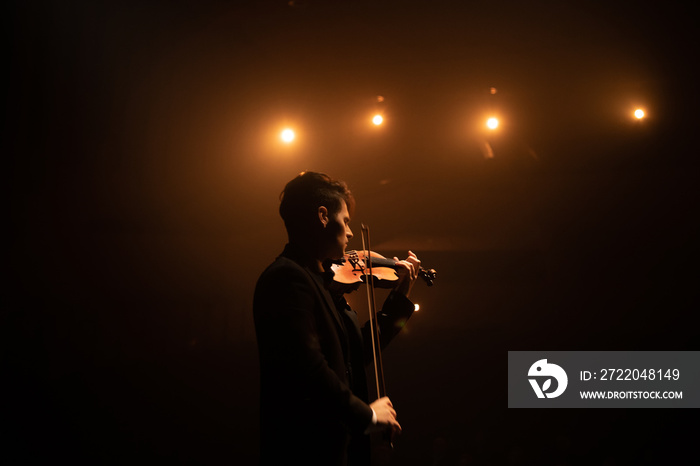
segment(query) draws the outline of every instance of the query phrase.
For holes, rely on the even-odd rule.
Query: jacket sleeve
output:
[[[316,319],[328,319],[323,300],[311,278],[304,269],[294,266],[270,268],[259,279],[254,298],[254,315],[261,361],[261,387],[274,397],[285,397],[272,402],[285,405],[285,410],[290,404],[303,411],[324,413],[336,419],[341,419],[352,431],[364,431],[372,420],[372,409],[354,394],[338,373],[330,367],[322,348],[338,345],[334,354],[342,355],[337,336],[326,327],[328,320],[319,323]]]
[[[414,312],[415,306],[404,294],[392,291],[386,299],[382,308],[377,317],[380,337],[381,349],[384,350],[391,341],[401,330]],[[372,354],[371,345],[371,329],[369,321],[362,327],[363,340],[366,348],[365,353],[366,357],[365,364],[370,363]]]

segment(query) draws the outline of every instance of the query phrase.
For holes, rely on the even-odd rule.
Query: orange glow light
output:
[[[634,111],[634,115],[637,119],[641,119],[645,117],[645,112],[641,109],[637,109]]]
[[[381,125],[383,122],[383,117],[380,115],[378,114],[373,117],[372,121],[374,125]]]
[[[295,134],[293,130],[288,128],[282,131],[280,135],[281,140],[286,143],[291,143],[295,138]]]
[[[499,122],[497,118],[491,117],[493,118],[489,118],[486,123],[487,127],[493,130],[497,128],[499,126]]]

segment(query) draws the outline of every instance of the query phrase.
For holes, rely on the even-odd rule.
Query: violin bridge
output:
[[[349,254],[348,260],[353,267],[353,271],[362,271],[363,269],[361,265],[360,264],[361,262],[357,252],[353,252]]]

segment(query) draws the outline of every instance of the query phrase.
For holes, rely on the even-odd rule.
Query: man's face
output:
[[[344,256],[346,247],[353,235],[349,226],[350,218],[346,203],[343,200],[341,207],[337,213],[329,216],[328,223],[325,228],[328,247],[328,258],[333,259],[339,259]]]

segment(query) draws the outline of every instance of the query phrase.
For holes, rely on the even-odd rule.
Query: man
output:
[[[333,297],[328,289],[331,277],[328,268],[329,261],[342,258],[352,234],[349,224],[354,205],[354,199],[344,183],[333,180],[323,173],[305,172],[288,183],[281,196],[280,212],[287,230],[289,241],[281,255],[263,273],[257,283],[254,299],[254,316],[259,349],[261,376],[261,461],[263,465],[296,464],[327,466],[348,464],[348,449],[351,437],[357,439],[372,431],[386,429],[399,433],[401,429],[391,402],[387,396],[368,404],[365,385],[364,394],[353,393],[351,386],[358,387],[357,369],[358,351],[362,351],[362,340],[356,318],[337,291]],[[400,270],[399,291],[394,293],[404,321],[409,317],[413,307],[405,296],[417,275],[419,260],[412,254],[406,261],[397,261]],[[353,441],[353,464],[369,464],[368,441]]]

